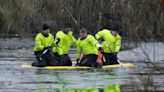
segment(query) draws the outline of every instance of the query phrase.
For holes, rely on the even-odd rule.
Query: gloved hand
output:
[[[102,47],[99,47],[98,50],[102,53],[104,53],[104,51]]]
[[[101,44],[104,40],[105,42],[104,37],[103,39],[102,37],[98,39],[98,43]]]
[[[60,40],[58,37],[55,41],[55,44],[57,44],[61,41]]]

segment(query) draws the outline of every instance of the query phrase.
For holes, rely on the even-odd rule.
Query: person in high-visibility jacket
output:
[[[97,58],[98,50],[102,50],[101,46],[94,37],[95,36],[93,36],[89,34],[87,34],[87,30],[84,28],[83,28],[79,30],[80,37],[77,41],[76,43],[77,51],[77,65],[80,66],[86,66],[95,67],[99,67],[99,63],[97,62]]]
[[[63,66],[72,66],[72,62],[69,56],[68,55],[70,48],[71,44],[75,44],[76,40],[73,35],[73,32],[70,30],[72,29],[71,24],[67,23],[63,25],[65,26],[64,27],[62,31],[59,31],[56,33],[55,42],[57,46],[53,48],[54,55],[57,57],[58,57],[59,64]]]
[[[119,64],[119,62],[117,56],[118,52],[120,51],[121,43],[121,37],[118,33],[117,29],[115,28],[110,29],[112,30],[106,29],[104,29],[100,31],[95,35],[96,39],[98,39],[98,42],[101,43],[103,48],[104,52],[103,54],[105,58],[105,62],[104,63],[105,65],[114,64]]]
[[[32,66],[40,67],[47,66],[53,66],[57,64],[54,57],[53,52],[50,50],[53,48],[51,48],[54,42],[54,36],[50,33],[49,32],[49,26],[46,24],[44,24],[42,29],[41,33],[38,33],[35,38],[35,42],[34,51],[37,61],[32,63]]]

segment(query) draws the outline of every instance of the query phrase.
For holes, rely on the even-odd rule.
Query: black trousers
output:
[[[64,54],[60,56],[58,53],[54,53],[54,55],[57,59],[58,61],[58,65],[63,66],[72,66],[72,62],[69,56],[67,55],[69,54]]]
[[[58,65],[58,61],[57,60],[53,54],[50,53],[52,52],[48,52],[42,55],[42,53],[40,50],[39,52],[35,52],[34,51],[35,55],[37,61],[32,63],[32,66],[40,67],[49,66],[57,66]]]
[[[118,59],[116,54],[110,53],[103,53],[103,55],[105,58],[104,65],[110,65],[115,64],[119,64],[117,60]]]
[[[78,65],[80,66],[84,66],[95,67],[99,67],[100,66],[98,62],[97,64],[97,55],[93,54],[89,54],[89,55],[84,56],[81,61],[80,61]]]

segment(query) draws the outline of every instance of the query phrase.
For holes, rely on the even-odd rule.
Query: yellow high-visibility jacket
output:
[[[72,32],[70,31],[69,30],[68,34],[66,34],[62,31],[60,31],[56,33],[56,35],[55,39],[60,39],[59,43],[57,44],[58,45],[53,48],[53,52],[57,52],[59,55],[68,54],[68,53],[70,49],[70,47],[72,43],[75,44],[76,40],[74,37]]]
[[[111,31],[107,29],[102,29],[104,30],[100,31],[95,35],[96,39],[103,38],[105,41],[102,42],[102,46],[104,50],[105,53],[119,52],[121,45],[121,35],[120,37],[118,33],[116,36],[113,36],[111,32]]]
[[[35,45],[33,50],[36,51],[42,51],[44,47],[49,46],[51,46],[54,42],[54,37],[50,32],[48,37],[43,36],[42,33],[38,33],[35,38]]]
[[[96,54],[97,56],[98,52],[98,48],[102,46],[99,44],[98,43],[96,39],[95,40],[94,36],[90,35],[88,35],[85,39],[81,40],[80,37],[76,43],[76,47],[78,51],[77,54],[77,58],[79,58],[81,53],[83,53],[83,55]]]

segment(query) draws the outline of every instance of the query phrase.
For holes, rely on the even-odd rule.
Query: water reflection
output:
[[[56,90],[48,89],[38,89],[34,92],[121,92],[120,85],[118,84],[113,84],[111,85],[106,86],[103,88],[86,88],[72,89],[60,89]]]
[[[122,76],[118,75],[124,72],[119,70],[121,69],[105,70],[101,70],[91,69],[89,70],[54,70],[56,71],[50,70],[36,70],[35,73],[36,73],[35,78],[36,76],[38,80],[32,81],[34,82],[30,84],[34,84],[38,85],[38,90],[37,88],[36,92],[120,92],[120,86],[119,84],[121,83],[120,78]],[[38,84],[46,85],[43,87],[39,86]],[[48,85],[52,87],[49,89]],[[56,90],[57,89],[59,90]]]

